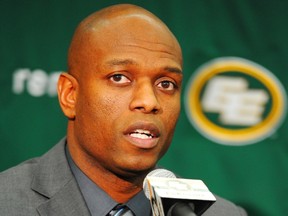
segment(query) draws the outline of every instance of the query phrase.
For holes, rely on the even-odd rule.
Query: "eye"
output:
[[[112,82],[120,84],[124,84],[132,82],[124,75],[122,74],[115,74],[113,75],[109,78]]]
[[[172,81],[164,80],[165,81],[161,81],[160,84],[159,82],[157,86],[162,89],[166,91],[171,91],[175,90],[177,86]]]

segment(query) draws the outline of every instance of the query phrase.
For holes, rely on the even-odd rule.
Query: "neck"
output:
[[[92,159],[89,160],[72,147],[68,143],[68,148],[71,156],[74,162],[81,170],[87,176],[104,191],[114,200],[119,203],[125,203],[142,190],[143,181],[146,175],[146,172],[141,173],[143,174],[135,173],[131,173],[125,172],[127,173],[118,174],[100,165],[102,164],[96,162]]]
[[[143,178],[141,177],[126,177],[120,176],[110,171],[105,169],[102,166],[98,167],[94,165],[93,167],[85,167],[82,171],[96,184],[103,190],[113,199],[117,202],[120,203],[125,203],[142,190],[142,186]]]

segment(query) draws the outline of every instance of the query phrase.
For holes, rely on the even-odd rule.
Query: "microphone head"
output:
[[[148,199],[150,198],[150,194],[148,185],[147,181],[147,177],[155,177],[172,178],[176,178],[176,175],[172,172],[168,170],[164,169],[156,169],[148,173],[143,182],[143,189],[145,194]]]

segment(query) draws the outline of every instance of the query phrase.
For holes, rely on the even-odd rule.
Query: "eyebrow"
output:
[[[113,67],[111,66],[127,65],[137,65],[139,64],[134,61],[135,60],[129,59],[113,59],[109,61],[108,60],[107,65]],[[172,67],[168,66],[163,68],[165,69],[163,70],[170,72],[180,74],[182,74],[182,70],[181,69],[177,67]]]
[[[182,74],[182,70],[176,67],[165,67],[164,70],[175,73],[180,74]]]
[[[130,59],[123,59],[125,60],[117,59],[113,59],[107,62],[107,65],[111,66],[126,65],[136,65],[138,64],[134,61]]]

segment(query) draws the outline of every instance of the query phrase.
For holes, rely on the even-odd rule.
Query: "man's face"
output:
[[[133,18],[133,24],[121,19],[107,27],[103,26],[100,33],[96,30],[87,34],[86,40],[79,51],[79,61],[78,68],[80,76],[76,77],[78,83],[76,107],[75,109],[76,115],[74,122],[74,135],[76,139],[77,151],[92,164],[121,175],[146,171],[154,167],[157,162],[169,147],[180,110],[180,94],[182,77],[181,68],[182,61],[181,56],[181,51],[174,39],[171,35],[161,29],[143,21],[137,18]]]

